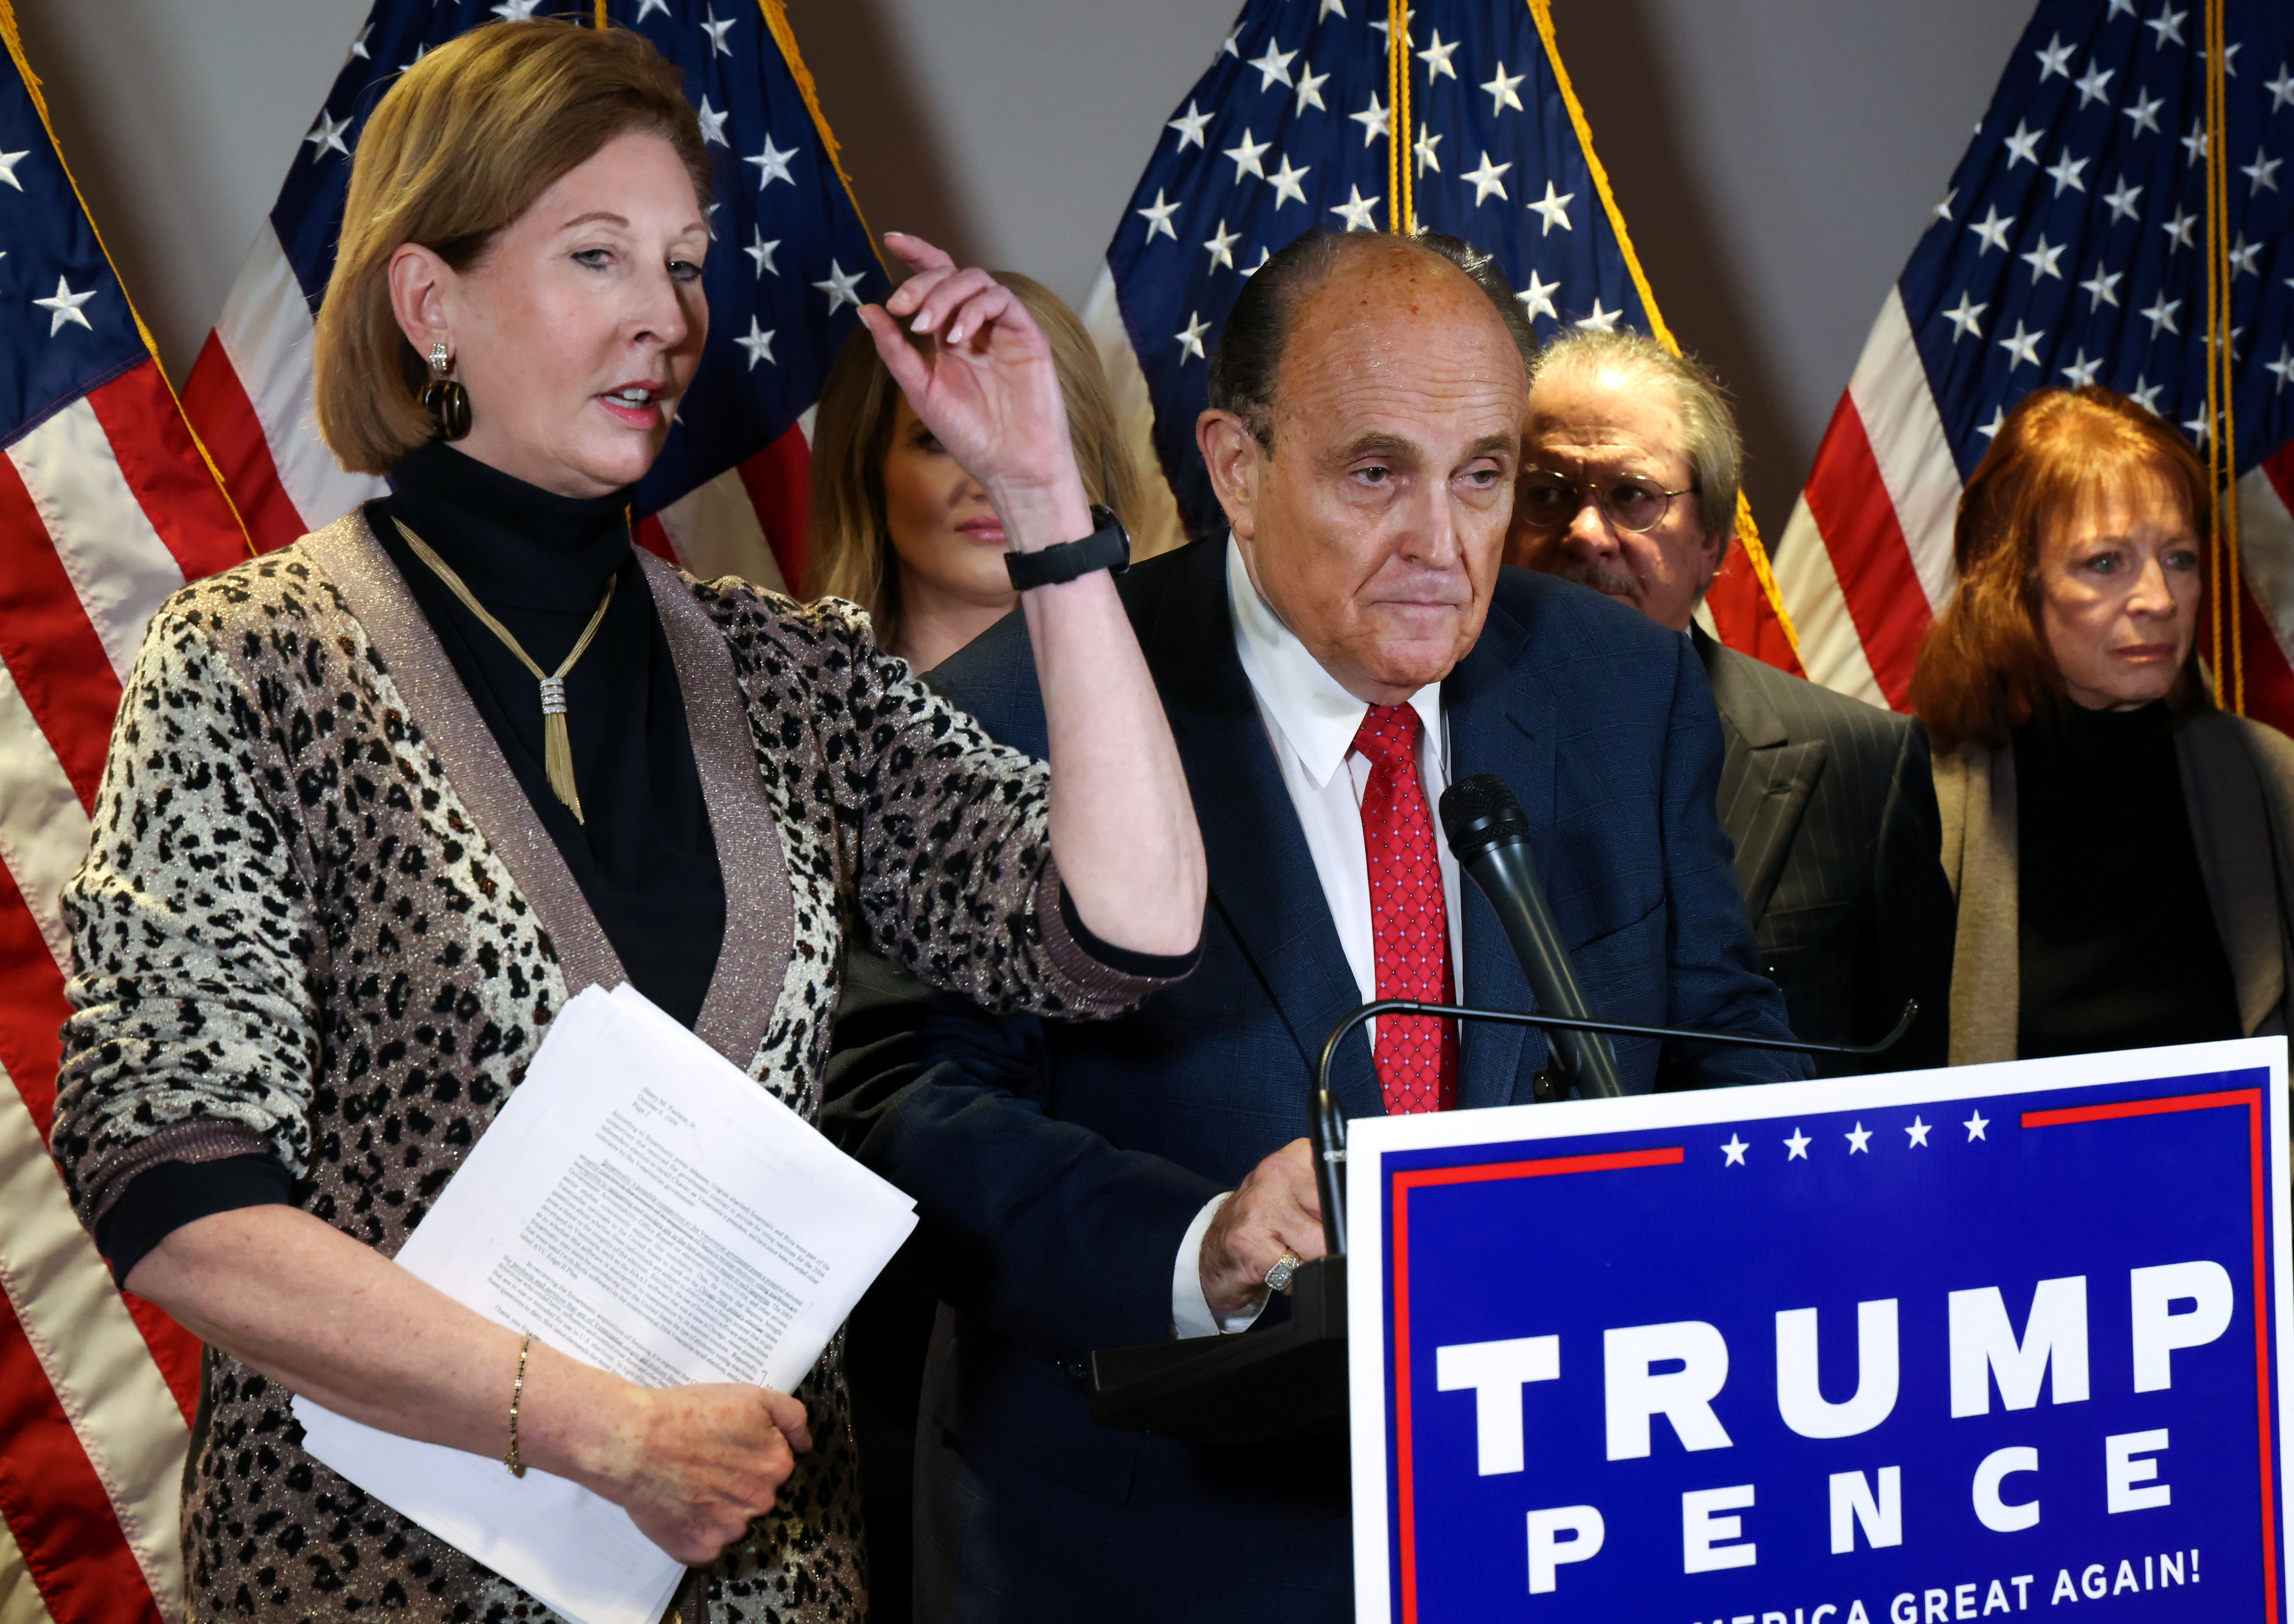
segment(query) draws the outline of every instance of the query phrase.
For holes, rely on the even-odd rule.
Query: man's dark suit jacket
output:
[[[1720,822],[1736,845],[1736,865],[1765,972],[1783,989],[1794,1031],[1812,1042],[1869,1043],[1893,1027],[1908,998],[1917,998],[1923,1012],[1908,1038],[1881,1060],[1818,1062],[1821,1075],[1944,1066],[1956,905],[1940,862],[1940,827],[1925,732],[1917,721],[1842,695],[1724,646],[1696,628],[1692,637],[1721,719],[1727,745],[1717,805]]]
[[[957,1317],[951,1394],[926,1394],[970,1476],[956,1614],[964,1619],[1184,1621],[1352,1619],[1344,1444],[1212,1450],[1092,1425],[1084,1379],[1088,1350],[1168,1336],[1174,1259],[1198,1210],[1306,1129],[1312,1057],[1360,996],[1233,644],[1222,543],[1202,542],[1138,565],[1121,591],[1172,723],[1208,850],[1209,897],[1200,968],[1126,1019],[1075,1025],[988,1018],[943,996],[902,992],[884,967],[856,965],[848,983],[824,1126],[920,1204],[917,1266]],[[1727,844],[1713,811],[1723,745],[1702,670],[1681,638],[1581,587],[1507,569],[1479,641],[1444,684],[1453,775],[1497,772],[1524,805],[1549,899],[1595,1011],[1623,1020],[1785,1035],[1783,1001],[1758,970]],[[1045,726],[1023,622],[1014,615],[938,670],[932,679],[1004,742],[1042,754]],[[1615,1044],[1629,1090],[1767,1082],[1809,1075],[1802,1058],[1755,1049],[1666,1050],[1642,1039]],[[1462,1035],[1460,1106],[1530,1102],[1547,1043],[1519,1027],[1468,1024]],[[1465,890],[1463,997],[1501,1008],[1534,1007],[1493,913],[1468,881]],[[1358,1029],[1341,1049],[1334,1084],[1350,1116],[1382,1111],[1369,1047]]]

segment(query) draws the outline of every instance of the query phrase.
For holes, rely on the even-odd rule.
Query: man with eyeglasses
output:
[[[1590,585],[1691,639],[1710,681],[1727,744],[1716,808],[1729,836],[1763,968],[1784,992],[1795,1033],[1818,1042],[1867,1042],[1890,1028],[1908,997],[1920,1000],[1921,1020],[1883,1064],[1898,1069],[1945,1064],[1954,903],[1939,863],[1940,823],[1925,735],[1919,723],[1822,688],[1720,645],[1692,619],[1728,552],[1737,505],[1742,449],[1721,388],[1699,365],[1636,333],[1576,330],[1557,339],[1534,360],[1524,453],[1506,561]]]

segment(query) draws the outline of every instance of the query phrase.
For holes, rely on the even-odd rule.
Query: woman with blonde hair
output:
[[[826,381],[814,426],[807,596],[843,597],[869,612],[879,643],[923,671],[935,666],[1012,610],[1018,601],[1004,566],[1005,534],[981,486],[964,471],[909,405],[867,335],[853,334]],[[1137,524],[1139,475],[1120,433],[1103,369],[1084,326],[1064,303],[1038,282],[1013,272],[990,272],[1031,315],[1049,343],[1079,473],[1091,504],[1111,510],[1128,530]],[[911,341],[929,354],[930,337],[918,335]]]
[[[85,863],[64,894],[76,953],[53,1147],[79,1213],[119,1279],[207,1341],[204,1393],[182,1501],[190,1620],[539,1618],[533,1597],[332,1473],[305,1449],[292,1395],[382,1430],[568,1478],[624,1507],[639,1531],[695,1570],[678,1596],[682,1623],[863,1617],[866,1593],[837,1349],[790,1395],[744,1384],[645,1388],[458,1304],[391,1261],[521,1080],[556,1012],[586,986],[627,981],[797,1111],[816,1114],[847,925],[918,975],[992,1007],[1113,1013],[1188,965],[1204,901],[1202,857],[1175,749],[1111,581],[1059,549],[1091,531],[1044,337],[1007,292],[913,238],[886,240],[915,274],[864,321],[902,387],[1047,581],[1023,595],[1053,719],[1050,768],[997,746],[883,651],[848,605],[804,606],[732,579],[704,585],[631,547],[628,493],[660,451],[704,346],[709,158],[675,69],[631,31],[505,20],[430,52],[383,97],[356,145],[341,244],[314,340],[318,422],[346,467],[390,476],[393,491],[280,553],[185,589],[154,616],[122,704]],[[901,326],[937,336],[930,358],[904,343]]]
[[[2207,472],[2182,437],[2161,419],[2111,390],[2090,386],[2036,391],[2009,413],[1964,493],[1954,532],[1958,591],[1930,629],[1915,672],[1911,699],[1933,743],[1944,866],[1959,900],[1948,1054],[1952,1064],[2095,1052],[2285,1031],[2294,892],[2294,742],[2266,725],[2215,710],[2195,651],[2204,593],[2200,560],[2213,508]]]

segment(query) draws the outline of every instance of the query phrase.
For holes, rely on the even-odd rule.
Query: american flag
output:
[[[333,263],[353,153],[366,119],[398,75],[427,51],[484,22],[550,17],[637,29],[680,68],[714,165],[713,246],[704,272],[712,323],[705,355],[662,456],[637,492],[639,542],[705,576],[730,572],[773,587],[800,584],[807,500],[809,411],[861,304],[890,291],[778,0],[377,0],[308,134],[184,389],[185,409],[212,451],[259,548],[280,548],[381,491],[381,481],[344,472],[318,437],[312,411],[311,332]]]
[[[1435,0],[1412,7],[1376,0],[1249,0],[1208,69],[1168,122],[1117,231],[1086,313],[1121,407],[1136,425],[1144,465],[1165,475],[1148,529],[1151,547],[1216,531],[1223,522],[1192,436],[1205,399],[1208,357],[1244,281],[1268,256],[1309,230],[1435,231],[1461,238],[1497,258],[1542,337],[1570,327],[1636,329],[1672,343],[1637,259],[1561,61],[1547,0]],[[1740,515],[1741,548],[1711,605],[1722,633],[1741,643],[1777,624],[1774,613],[1753,616],[1767,564],[1748,518]]]
[[[1951,525],[1960,493],[2006,410],[2041,385],[2103,384],[2125,393],[2180,426],[2206,455],[2228,446],[2239,526],[2235,553],[2223,548],[2210,580],[2238,582],[2233,610],[2201,637],[2225,701],[2286,729],[2294,723],[2294,4],[2265,0],[2041,0],[1969,148],[1882,309],[1776,552],[1776,569],[1809,676],[1842,690],[1902,709],[1921,637],[1952,589]],[[2209,413],[2210,261],[2228,288],[2230,440]],[[2222,109],[2210,119],[2209,26],[2219,17]],[[2220,183],[2221,208],[2209,210],[2210,158]]]
[[[163,1315],[119,1292],[74,1215],[47,1149],[69,950],[57,898],[83,857],[114,715],[148,616],[175,589],[248,556],[248,539],[188,427],[63,162],[8,7],[0,4],[9,66],[0,69],[0,1616],[12,1624],[94,1624],[180,1615],[181,1571],[175,1528],[180,1473],[196,1396],[199,1344]]]

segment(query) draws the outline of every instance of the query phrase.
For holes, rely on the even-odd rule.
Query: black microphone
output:
[[[1448,842],[1461,868],[1474,880],[1498,915],[1540,1008],[1550,1013],[1576,1019],[1594,1019],[1537,878],[1526,819],[1512,791],[1497,776],[1485,772],[1453,783],[1440,797],[1439,814]],[[1578,1093],[1590,1097],[1621,1097],[1625,1093],[1607,1038],[1598,1033],[1553,1029],[1548,1036],[1556,1056]]]

